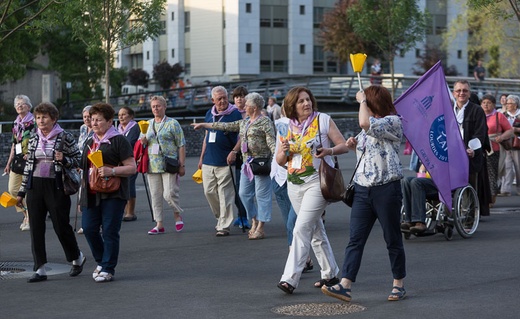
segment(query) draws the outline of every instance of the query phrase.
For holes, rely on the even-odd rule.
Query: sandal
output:
[[[341,281],[336,277],[329,279],[321,279],[313,284],[315,288],[320,288],[324,286],[331,287],[329,286],[333,286],[339,283]]]
[[[406,291],[404,287],[393,286],[393,289],[390,295],[388,297],[388,301],[398,301],[404,299],[406,295]],[[394,289],[398,291],[396,292],[393,291]]]
[[[324,286],[320,289],[324,294],[344,301],[349,302],[351,301],[351,294],[350,296],[351,289],[349,288],[344,288],[341,284],[337,284],[338,287],[339,285],[339,289],[334,288],[334,286],[330,287]]]
[[[308,260],[310,261],[307,261],[303,270],[302,273],[305,273],[310,271],[313,270],[313,264],[312,260]]]
[[[251,235],[249,237],[250,240],[254,240],[263,239],[265,237],[264,232],[256,231]]]
[[[284,281],[282,281],[278,283],[277,287],[283,291],[288,294],[292,294],[295,288],[290,284]]]
[[[219,230],[221,231],[217,231],[216,234],[217,237],[222,237],[229,236],[229,232],[224,230]]]

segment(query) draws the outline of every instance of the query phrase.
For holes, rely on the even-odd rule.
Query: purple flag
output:
[[[468,185],[469,177],[469,162],[464,143],[456,121],[450,96],[442,67],[440,61],[419,79],[395,101],[395,106],[402,119],[404,134],[430,174],[439,191],[441,201],[447,205],[450,210],[452,209],[452,201],[451,190]]]

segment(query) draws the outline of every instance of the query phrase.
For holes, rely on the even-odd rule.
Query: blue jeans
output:
[[[403,279],[406,275],[406,261],[400,227],[400,211],[402,203],[402,195],[400,182],[399,180],[382,185],[371,187],[365,187],[355,184],[355,191],[354,200],[351,212],[350,229],[350,240],[345,250],[345,256],[342,273],[342,277],[355,282],[360,266],[364,248],[369,235],[377,218],[383,230],[384,241],[385,240],[392,269],[393,279]]]
[[[403,203],[406,216],[405,220],[408,222],[419,222],[424,223],[426,218],[426,198],[435,196],[438,194],[437,189],[433,181],[429,178],[406,177],[401,180],[401,184],[403,196]]]
[[[296,220],[296,214],[291,204],[287,191],[287,182],[280,186],[273,177],[272,181],[272,185],[273,191],[275,195],[276,200],[281,212],[284,223],[286,226],[288,245],[291,246],[292,242],[293,235],[293,231]]]
[[[114,275],[118,259],[120,238],[120,230],[125,206],[127,201],[119,198],[114,198],[110,199],[102,199],[99,206],[88,208],[83,211],[82,218],[82,224],[85,237],[89,245],[96,263],[102,267],[102,272],[106,272]],[[100,233],[100,227],[102,227],[102,233]]]
[[[241,174],[239,194],[241,200],[245,207],[249,219],[255,218],[261,222],[267,222],[271,221],[272,211],[272,189],[270,176],[266,175],[265,176],[255,175],[250,182],[248,178],[245,174]]]

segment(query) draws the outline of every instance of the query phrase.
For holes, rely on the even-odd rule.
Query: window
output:
[[[246,53],[251,53],[252,51],[252,43],[246,43]]]
[[[416,49],[415,52],[415,56],[416,58],[420,58],[421,56],[421,50],[420,49]]]
[[[304,5],[300,5],[300,15],[305,15],[305,6]]]
[[[174,58],[175,56],[175,49],[172,49],[171,52],[171,57]]]
[[[246,13],[251,13],[252,11],[252,7],[251,3],[246,3],[246,7],[245,9]]]
[[[266,45],[260,45],[260,72],[288,72],[288,45]]]
[[[462,50],[458,50],[457,53],[457,57],[458,59],[462,59]]]
[[[150,58],[150,53],[148,50],[146,53],[146,59],[149,60]]]
[[[313,27],[316,28],[320,28],[321,24],[323,20],[323,16],[324,14],[325,8],[321,7],[315,7],[313,11]]]
[[[171,20],[174,21],[174,17],[175,13],[173,12],[171,12]]]
[[[288,24],[288,10],[287,6],[275,5],[272,6],[268,5],[261,5],[260,10],[260,27],[277,28],[287,28]]]
[[[166,21],[160,21],[160,24],[161,28],[159,32],[160,35],[162,35],[166,34]]]
[[[185,12],[184,15],[185,20],[184,23],[184,32],[189,32],[190,30],[190,12]]]
[[[305,54],[305,46],[306,45],[302,44],[300,46],[300,54]]]

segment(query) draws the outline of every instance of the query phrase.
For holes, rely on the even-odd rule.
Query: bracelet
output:
[[[334,154],[334,149],[332,146],[331,151],[331,156],[335,155]]]
[[[238,153],[238,151],[233,150],[230,152],[234,152],[232,153],[236,154]]]
[[[112,176],[115,176],[116,175],[115,170],[115,168],[112,168]]]
[[[366,100],[365,99],[361,101],[360,100],[359,104],[366,103]]]

